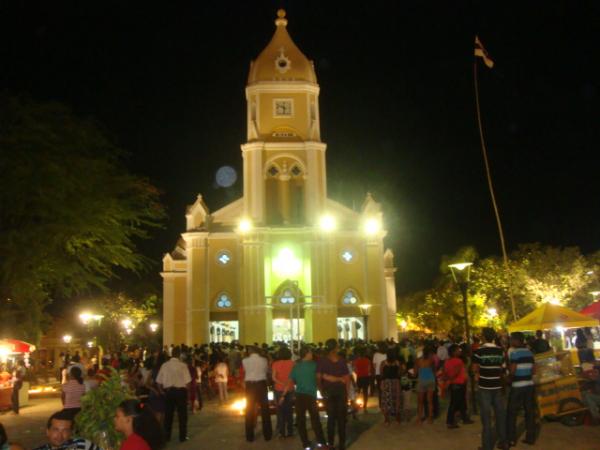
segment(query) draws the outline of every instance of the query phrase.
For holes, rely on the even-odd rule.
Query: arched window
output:
[[[303,162],[292,155],[280,155],[268,161],[264,167],[266,213],[268,225],[286,225],[303,224],[305,220],[305,197],[304,193],[306,176],[307,178],[306,168]]]
[[[285,289],[280,297],[280,303],[285,304],[293,304],[296,302],[296,298],[293,293],[290,289]]]
[[[277,304],[283,306],[288,306],[297,303],[303,296],[302,291],[298,288],[297,283],[291,280],[286,280],[277,288],[273,296],[274,300],[274,304]]]
[[[344,292],[344,293],[342,297],[342,304],[345,306],[354,306],[358,304],[358,296],[354,290],[353,289],[349,289]]]
[[[216,303],[217,308],[224,309],[233,307],[232,306],[232,301],[230,297],[225,293],[222,293],[218,295]]]

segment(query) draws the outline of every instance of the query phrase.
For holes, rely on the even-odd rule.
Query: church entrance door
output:
[[[364,339],[364,323],[362,317],[357,316],[355,317],[338,317],[337,322],[338,334],[338,338],[346,340],[355,339]]]
[[[239,339],[239,321],[209,321],[210,339],[211,342],[231,342]]]

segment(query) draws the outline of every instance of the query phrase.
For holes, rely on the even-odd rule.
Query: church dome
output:
[[[316,83],[316,77],[313,64],[300,50],[292,40],[286,28],[288,22],[285,17],[286,13],[282,8],[277,13],[278,17],[275,21],[276,29],[271,41],[255,60],[251,62],[250,72],[248,79],[248,85],[258,82],[265,81],[303,81],[312,83]]]

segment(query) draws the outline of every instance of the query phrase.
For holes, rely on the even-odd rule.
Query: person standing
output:
[[[219,403],[224,404],[228,399],[228,391],[229,371],[229,367],[225,360],[225,356],[220,356],[216,364],[214,369],[215,377],[215,383],[217,384],[219,396]]]
[[[196,411],[195,406],[198,389],[198,374],[194,366],[194,362],[193,355],[188,355],[186,359],[186,363],[190,374],[191,381],[189,384],[189,388],[188,395],[191,413],[195,414]]]
[[[460,413],[463,424],[471,424],[474,422],[467,416],[466,395],[467,376],[464,362],[461,358],[462,349],[459,345],[454,344],[449,347],[448,355],[449,357],[444,365],[443,371],[444,377],[448,382],[448,387],[450,394],[450,403],[448,409],[446,423],[449,429],[459,428],[456,422],[456,413]]]
[[[522,407],[524,408],[526,431],[526,436],[523,442],[532,446],[535,442],[536,427],[535,424],[535,394],[533,378],[535,372],[534,355],[525,345],[523,332],[512,332],[510,341],[512,349],[509,356],[511,384],[511,388],[508,399],[507,432],[507,436],[510,446],[516,446],[517,432],[516,426],[518,410]]]
[[[392,349],[387,351],[387,358],[381,363],[381,379],[380,408],[384,416],[386,426],[390,424],[390,417],[393,415],[399,424],[401,421],[401,417],[403,398],[400,381],[401,375],[403,371],[403,364],[399,359],[396,351]]]
[[[473,355],[473,371],[478,385],[480,416],[482,424],[482,450],[492,450],[494,446],[494,435],[492,429],[492,409],[494,412],[496,434],[499,449],[508,450],[508,444],[506,438],[506,416],[505,397],[502,385],[505,363],[503,350],[495,344],[496,332],[491,328],[485,327],[482,331],[484,343]]]
[[[371,362],[365,355],[365,349],[361,347],[356,350],[357,357],[353,362],[353,368],[357,378],[357,385],[358,395],[362,392],[363,398],[363,410],[366,415],[367,411],[368,399],[369,393],[369,389],[371,382]]]
[[[320,421],[317,403],[317,364],[313,359],[313,354],[310,347],[304,346],[300,349],[299,356],[300,358],[293,367],[289,378],[282,395],[283,400],[295,383],[295,402],[298,432],[304,449],[310,448],[306,426],[306,412],[308,411],[310,417],[312,428],[315,434],[317,440],[317,444],[320,448],[325,445],[325,439]]]
[[[334,339],[328,339],[325,344],[327,355],[319,360],[317,370],[317,379],[320,383],[322,388],[321,391],[326,399],[327,417],[327,431],[328,445],[334,446],[336,426],[338,430],[339,441],[337,449],[341,450],[345,449],[347,405],[347,384],[349,381],[349,373],[347,365],[344,359],[339,356],[337,341]]]
[[[427,414],[428,423],[433,423],[434,410],[433,399],[433,392],[436,387],[434,350],[427,344],[423,350],[422,356],[416,360],[415,366],[417,373],[417,387],[418,399],[417,418],[416,420],[417,424],[421,424],[424,418],[424,414]],[[425,401],[427,407],[425,412]]]
[[[380,343],[377,348],[377,351],[373,355],[373,359],[372,359],[374,370],[375,378],[375,382],[378,394],[379,396],[381,392],[380,390],[381,374],[380,372],[381,368],[381,364],[386,358],[386,351],[383,343]]]
[[[25,364],[23,360],[18,360],[13,372],[12,384],[12,388],[11,403],[14,414],[19,414],[20,407],[19,402],[19,392],[22,387],[26,372]]]
[[[272,365],[272,377],[274,384],[274,391],[277,408],[277,430],[280,437],[291,437],[293,434],[293,392],[287,392],[283,394],[288,383],[290,374],[293,368],[294,364],[291,358],[291,351],[286,346],[278,352],[278,359]]]
[[[251,346],[248,348],[249,356],[243,359],[242,363],[244,371],[244,383],[246,399],[245,422],[245,428],[246,440],[250,442],[254,441],[254,430],[256,422],[256,406],[260,405],[263,434],[265,440],[268,441],[272,439],[272,425],[271,421],[268,401],[267,384],[268,363],[267,359],[259,355],[259,351],[257,346]]]
[[[187,407],[188,385],[191,381],[190,373],[187,365],[180,360],[181,351],[179,347],[175,347],[172,352],[172,357],[160,367],[156,381],[164,389],[166,396],[165,400],[166,404],[165,417],[165,430],[166,440],[170,441],[175,409],[177,410],[179,429],[179,441],[183,442],[188,440],[187,433]]]
[[[547,352],[551,350],[549,342],[545,339],[544,338],[542,330],[537,330],[536,333],[536,337],[532,345],[533,345],[532,350],[535,354],[543,353]]]
[[[163,435],[156,417],[136,399],[130,399],[122,401],[116,411],[114,421],[115,430],[123,434],[125,438],[120,447],[120,450],[160,450],[164,445]]]
[[[86,393],[86,389],[80,368],[74,365],[68,373],[68,379],[66,383],[62,385],[62,391],[61,398],[63,405],[63,409],[71,414],[73,420],[77,414],[81,411],[81,397]]]

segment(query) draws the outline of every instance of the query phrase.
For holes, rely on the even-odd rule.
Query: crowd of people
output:
[[[114,368],[122,374],[123,381],[137,398],[123,402],[115,411],[114,426],[123,436],[122,450],[157,450],[171,439],[174,417],[177,413],[179,442],[187,441],[188,413],[200,412],[206,398],[217,397],[220,405],[227,404],[230,389],[242,389],[245,397],[245,439],[253,442],[260,412],[263,438],[268,441],[274,434],[270,411],[276,412],[275,434],[282,439],[294,436],[294,413],[297,433],[303,447],[346,449],[346,418],[369,413],[369,399],[375,397],[386,425],[411,421],[416,424],[431,423],[440,416],[440,397],[449,398],[444,420],[449,431],[471,423],[473,398],[468,385],[474,383],[482,429],[481,450],[508,449],[517,443],[517,416],[522,408],[525,418],[524,443],[534,445],[539,431],[536,425],[534,380],[534,354],[549,350],[552,344],[540,331],[535,337],[527,337],[519,332],[498,335],[492,328],[485,328],[469,345],[458,338],[371,342],[330,339],[324,343],[309,344],[300,342],[241,346],[238,342],[188,346],[170,346],[152,351],[140,347],[105,355],[97,365],[91,360],[83,361],[79,355],[66,355],[61,373],[63,410],[52,415],[47,424],[48,443],[38,449],[75,448],[94,450],[98,447],[87,440],[73,438],[74,419],[81,409],[81,400],[85,393],[96,388]],[[600,421],[600,379],[597,366],[590,374],[590,388],[582,394],[595,421]],[[319,410],[326,409],[326,428],[322,427]],[[308,412],[314,439],[309,438],[306,421]],[[589,360],[589,355],[581,345],[582,362]],[[416,415],[412,417],[411,400],[416,397]],[[273,391],[273,401],[269,401],[269,391]]]

